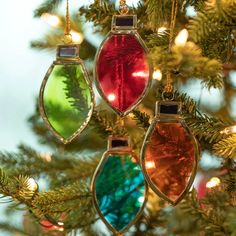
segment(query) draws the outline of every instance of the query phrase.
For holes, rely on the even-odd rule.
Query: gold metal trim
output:
[[[130,222],[130,224],[125,227],[121,232],[118,232],[112,225],[108,223],[101,211],[99,207],[98,202],[96,195],[96,190],[95,186],[96,184],[96,180],[97,176],[101,173],[102,168],[105,164],[107,159],[112,155],[116,154],[117,155],[123,155],[128,154],[132,156],[135,156],[135,154],[131,149],[129,150],[122,151],[120,150],[109,150],[104,153],[100,162],[96,169],[92,178],[91,185],[91,187],[90,187],[93,197],[93,204],[97,212],[101,219],[104,223],[115,235],[120,236],[127,232],[130,228],[132,226],[137,222],[142,215],[143,212],[147,201],[148,195],[148,186],[146,180],[145,182],[145,177],[143,174],[144,178],[144,183],[145,187],[144,200],[143,204],[138,213],[134,219],[134,220]],[[140,163],[137,162],[137,163],[140,167]],[[140,171],[142,172],[141,168]]]
[[[172,116],[168,118],[168,123],[169,121],[181,123],[184,128],[185,128],[191,139],[194,145],[195,149],[195,159],[193,169],[187,185],[185,189],[181,194],[175,202],[170,199],[155,186],[152,182],[146,170],[145,163],[145,156],[146,148],[150,138],[152,135],[154,131],[154,129],[157,123],[162,121],[163,123],[161,116],[156,116],[153,120],[146,134],[141,150],[140,160],[143,172],[146,180],[151,189],[160,197],[175,206],[176,205],[183,199],[188,192],[192,185],[194,181],[196,175],[198,163],[200,156],[200,152],[197,140],[191,132],[189,128],[186,124],[184,120],[178,115],[174,116],[173,114]]]
[[[77,138],[86,127],[88,124],[92,116],[95,104],[95,99],[90,79],[83,62],[81,59],[72,61],[68,60],[65,61],[60,59],[61,60],[58,60],[54,61],[48,70],[43,80],[40,88],[39,97],[39,108],[40,114],[49,130],[53,133],[55,137],[61,141],[65,145],[72,142],[75,138]],[[68,138],[67,139],[63,137],[54,129],[50,123],[45,110],[44,105],[44,101],[43,97],[46,84],[53,69],[55,65],[65,65],[63,64],[72,65],[81,65],[82,70],[84,74],[84,78],[88,85],[90,90],[92,100],[90,105],[91,107],[86,119],[82,125]]]
[[[124,29],[120,30],[113,30],[107,34],[107,35],[101,44],[96,53],[95,57],[94,76],[95,83],[97,90],[99,94],[106,103],[115,113],[121,117],[125,116],[129,113],[136,107],[140,104],[149,91],[149,90],[151,86],[153,69],[152,63],[148,55],[149,50],[148,49],[141,37],[138,33],[136,29],[134,28],[135,29],[127,30]],[[115,34],[133,34],[142,46],[146,54],[149,68],[149,75],[148,82],[145,89],[138,100],[128,109],[124,112],[121,112],[111,105],[110,103],[104,94],[99,82],[98,77],[97,65],[100,54],[106,42]]]

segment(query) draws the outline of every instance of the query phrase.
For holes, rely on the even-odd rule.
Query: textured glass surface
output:
[[[148,60],[144,49],[140,43],[134,35],[122,34],[117,35],[112,35],[104,44],[99,56],[97,64],[97,73],[98,79],[102,92],[109,102],[109,104],[117,110],[122,113],[132,107],[140,98],[147,87],[149,78],[149,69]]]
[[[141,208],[142,208],[145,196],[145,185],[144,178],[139,165],[135,161],[131,155],[110,155],[103,163],[100,170],[100,174],[96,176],[95,183],[95,187],[96,195],[98,202],[98,206],[101,212],[106,220],[116,231],[120,232],[124,230],[136,217]]]
[[[67,139],[75,133],[87,119],[89,111],[91,110],[92,95],[88,84],[84,76],[84,72],[81,65],[55,65],[49,76],[44,90],[43,97],[44,109],[49,122],[56,132],[65,139]]]
[[[148,143],[145,150],[145,157],[144,161],[146,171],[153,185],[169,199],[173,202],[177,201],[187,187],[190,177],[194,169],[195,163],[195,146],[193,141],[188,133],[181,123],[168,123],[160,122],[156,124],[156,125]]]

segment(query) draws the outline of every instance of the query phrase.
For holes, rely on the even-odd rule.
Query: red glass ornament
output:
[[[142,152],[142,166],[148,182],[150,183],[150,187],[160,196],[167,200],[174,205],[178,203],[184,196],[192,185],[196,173],[196,169],[199,152],[197,143],[187,126],[178,114],[180,112],[178,103],[174,102],[159,102],[158,105],[159,113],[152,123],[146,136]]]
[[[113,16],[113,30],[104,41],[98,51],[96,59],[96,74],[97,86],[100,94],[108,104],[114,110],[120,115],[125,115],[131,111],[142,99],[147,91],[149,84],[150,67],[148,61],[147,54],[147,50],[142,40],[138,34],[136,28],[136,16]]]

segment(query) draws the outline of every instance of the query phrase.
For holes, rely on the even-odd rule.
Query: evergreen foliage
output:
[[[222,183],[216,187],[209,189],[205,196],[201,199],[194,188],[177,207],[171,207],[150,192],[146,209],[141,218],[130,231],[130,235],[137,236],[203,235],[210,236],[236,236],[236,173],[235,169],[236,145],[236,135],[224,132],[225,128],[234,125],[233,117],[229,112],[231,103],[236,91],[234,85],[229,82],[226,65],[232,65],[235,70],[234,58],[233,54],[235,50],[234,31],[236,20],[236,0],[180,0],[176,27],[174,33],[175,37],[180,30],[186,27],[189,33],[189,41],[183,45],[175,45],[168,51],[169,38],[170,34],[168,26],[170,19],[172,1],[152,0],[142,0],[135,6],[130,6],[130,12],[138,15],[139,32],[149,47],[149,56],[153,63],[154,69],[161,69],[163,76],[162,80],[153,82],[150,93],[146,97],[140,106],[124,119],[124,127],[112,111],[102,102],[97,105],[89,126],[76,141],[65,146],[55,139],[42,121],[37,108],[28,121],[33,131],[38,137],[39,143],[50,147],[51,153],[40,153],[24,144],[20,145],[17,153],[5,152],[0,152],[0,192],[3,200],[11,202],[6,212],[11,216],[16,209],[22,209],[28,214],[26,220],[33,220],[33,230],[25,225],[18,229],[12,222],[0,222],[0,229],[5,232],[26,236],[37,235],[65,235],[77,231],[89,236],[99,236],[104,235],[98,226],[99,219],[92,206],[92,195],[90,189],[90,181],[103,153],[106,149],[107,137],[111,134],[129,134],[134,151],[139,154],[143,139],[153,117],[154,104],[161,96],[166,77],[166,72],[170,71],[178,91],[190,81],[200,80],[204,87],[210,91],[217,89],[223,91],[224,103],[219,110],[213,110],[195,101],[185,93],[175,91],[174,99],[183,103],[183,117],[200,144],[203,152],[207,151],[217,157],[221,162],[221,166],[206,171],[201,165],[198,172],[209,178],[216,174]],[[84,22],[93,22],[95,32],[103,36],[110,31],[111,19],[113,15],[118,13],[114,1],[106,0],[96,0],[88,6],[81,7],[72,18],[72,29],[79,32],[84,32]],[[38,49],[53,49],[61,40],[64,30],[65,22],[62,16],[58,14],[62,24],[57,28],[46,34],[42,40],[32,41],[31,46]],[[45,0],[34,12],[34,17],[39,17],[46,13],[57,14],[58,8],[62,1],[54,0]],[[86,37],[81,46],[81,57],[89,62],[94,58],[96,48]],[[46,230],[42,223],[44,220],[60,228],[63,221],[63,232]],[[76,103],[80,101],[73,84],[67,84],[68,95],[73,97]],[[189,6],[193,7],[196,12],[196,17],[189,17],[185,14]],[[32,188],[32,177],[39,183],[39,188]],[[46,189],[42,189],[40,185],[42,180],[46,180]],[[157,31],[161,26],[168,27],[163,31]]]

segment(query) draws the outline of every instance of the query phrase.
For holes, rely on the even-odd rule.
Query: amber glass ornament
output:
[[[102,159],[93,177],[92,184],[93,199],[95,207],[102,220],[113,233],[120,235],[127,231],[136,221],[141,216],[146,200],[147,190],[143,174],[141,168],[137,162],[137,158],[136,156],[130,147],[126,138],[110,137],[108,143],[108,149],[104,154]]]
[[[164,101],[160,102],[157,102],[156,115],[149,128],[144,141],[141,153],[141,158],[142,166],[146,179],[153,191],[166,200],[175,205],[183,198],[190,188],[195,178],[199,154],[198,143],[181,116],[181,103],[169,101]]]
[[[150,67],[147,55],[147,49],[137,31],[137,15],[119,15],[113,16],[112,25],[112,29],[97,51],[96,60],[95,74],[97,87],[100,94],[112,109],[121,116],[124,116],[134,109],[143,98],[148,90],[150,83]]]
[[[40,113],[49,128],[57,138],[65,144],[69,143],[81,133],[88,123],[91,117],[94,105],[94,97],[90,81],[83,62],[79,57],[79,45],[59,45],[57,51],[57,58],[50,67],[41,85],[39,103]]]

